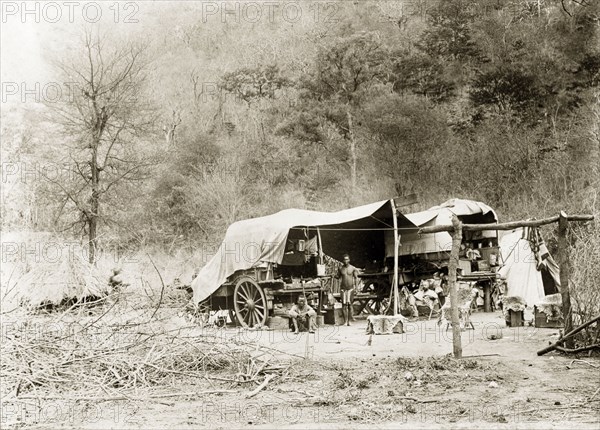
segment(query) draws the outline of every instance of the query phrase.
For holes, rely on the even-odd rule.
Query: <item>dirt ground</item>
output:
[[[447,355],[452,351],[451,331],[440,328],[432,321],[417,321],[406,325],[404,334],[373,336],[370,346],[365,331],[366,321],[359,320],[349,327],[324,326],[315,334],[304,333],[297,335],[283,331],[245,331],[233,328],[219,329],[218,336],[237,336],[246,341],[255,341],[275,354],[286,370],[271,380],[265,388],[252,397],[246,397],[257,387],[257,383],[241,384],[209,379],[179,378],[180,392],[172,397],[157,390],[158,395],[141,391],[138,396],[147,400],[83,401],[47,399],[40,410],[26,405],[3,405],[1,428],[170,428],[309,428],[541,428],[600,428],[600,359],[586,356],[568,357],[552,353],[538,358],[536,351],[558,337],[558,329],[538,329],[531,327],[507,328],[500,313],[479,313],[473,314],[474,330],[463,331],[463,360],[456,360]]]

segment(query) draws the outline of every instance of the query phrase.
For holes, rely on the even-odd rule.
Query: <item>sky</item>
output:
[[[0,57],[1,79],[3,83],[8,82],[24,82],[31,83],[43,79],[47,74],[47,68],[42,57],[41,43],[40,42],[45,32],[42,32],[42,24],[37,24],[34,22],[27,22],[9,21],[6,23],[2,23],[0,37]]]
[[[77,41],[85,28],[92,28],[116,34],[125,34],[141,30],[152,20],[152,15],[159,3],[150,2],[43,2],[1,1],[0,6],[2,15],[0,22],[0,78],[2,82],[2,105],[11,105],[22,100],[23,93],[35,89],[37,83],[42,88],[53,80],[53,69],[49,60],[69,51],[69,45]],[[34,96],[25,96],[28,101]]]

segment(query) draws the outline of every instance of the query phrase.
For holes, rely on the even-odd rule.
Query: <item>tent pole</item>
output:
[[[316,230],[317,230],[318,244],[319,260],[319,264],[323,264],[323,256],[322,241],[319,227],[317,227]]]
[[[392,199],[390,200],[393,213],[394,240],[394,267],[393,284],[394,300],[393,307],[394,305],[393,314],[395,317],[398,313],[398,299],[399,295],[398,286],[399,282],[398,273],[398,248],[399,242],[398,231],[397,212],[394,200]]]

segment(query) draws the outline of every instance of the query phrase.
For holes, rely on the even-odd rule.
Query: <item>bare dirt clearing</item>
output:
[[[172,373],[168,391],[159,384],[131,390],[120,396],[111,391],[102,396],[74,390],[36,399],[35,395],[16,401],[3,399],[2,424],[18,428],[236,428],[250,426],[261,428],[346,428],[351,427],[386,428],[481,428],[546,428],[551,425],[558,429],[576,423],[579,428],[600,428],[600,379],[598,358],[581,357],[584,361],[573,361],[574,357],[552,355],[537,357],[535,352],[557,337],[558,329],[506,328],[500,314],[475,313],[473,319],[476,329],[463,332],[464,359],[456,360],[446,356],[452,349],[451,333],[437,327],[434,321],[420,321],[408,324],[405,335],[373,336],[370,347],[364,331],[365,322],[359,320],[350,327],[324,327],[315,335],[304,334],[296,335],[279,331],[244,331],[231,328],[202,332],[223,342],[238,342],[257,345],[255,351],[257,358],[269,350],[273,355],[269,365],[274,378],[260,391],[249,397],[264,379],[264,373],[249,381],[232,380],[230,374],[209,368],[202,377]],[[180,324],[178,317],[164,322],[167,330]],[[491,341],[489,337],[501,333],[503,338]]]

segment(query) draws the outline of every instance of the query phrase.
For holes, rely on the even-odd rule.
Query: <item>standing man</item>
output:
[[[343,265],[339,267],[335,278],[341,280],[340,289],[342,303],[342,307],[344,318],[346,325],[350,326],[350,321],[354,321],[353,312],[353,302],[355,290],[358,284],[358,269],[350,264],[350,258],[348,254],[344,254],[343,259]]]

